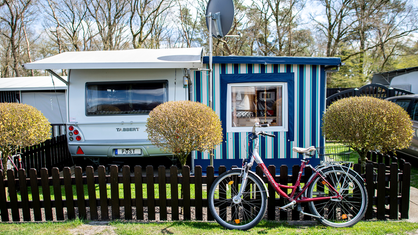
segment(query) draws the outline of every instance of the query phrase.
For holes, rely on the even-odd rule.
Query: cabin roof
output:
[[[213,56],[213,63],[222,64],[267,64],[285,64],[289,65],[293,64],[302,65],[322,65],[326,67],[330,67],[341,66],[341,58],[335,57],[300,57],[278,56]],[[203,63],[208,64],[209,62],[209,57],[205,56],[203,59]]]

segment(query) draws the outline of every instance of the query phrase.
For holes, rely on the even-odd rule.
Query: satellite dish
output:
[[[207,16],[211,13],[211,17],[206,17],[206,24],[209,30],[209,23],[213,24],[212,25],[212,34],[214,37],[221,38],[228,34],[231,28],[233,22],[234,16],[234,9],[233,0],[209,0],[206,11]]]

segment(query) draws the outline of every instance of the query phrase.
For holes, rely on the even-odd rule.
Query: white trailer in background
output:
[[[97,160],[106,158],[131,157],[148,157],[170,155],[161,151],[149,142],[145,129],[145,125],[150,111],[159,104],[168,101],[189,100],[188,78],[190,69],[197,69],[202,67],[202,48],[184,48],[182,49],[143,49],[116,51],[100,51],[68,52],[31,63],[25,64],[25,69],[46,69],[59,78],[52,70],[68,69],[67,116],[67,134],[69,150],[73,157],[86,157]]]
[[[65,134],[65,125],[67,118],[66,96],[67,88],[66,84],[55,77],[49,76],[38,76],[34,77],[23,77],[1,78],[0,81],[0,102],[19,103],[31,105],[43,113],[43,114],[52,125],[52,137],[59,136]],[[63,78],[65,82],[68,77],[64,76]]]

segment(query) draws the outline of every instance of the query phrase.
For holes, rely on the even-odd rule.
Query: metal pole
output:
[[[210,18],[209,23],[209,106],[213,111],[213,102],[212,104],[213,99],[212,95],[213,95],[212,73],[213,67],[212,62],[213,52],[213,48],[212,29],[212,25],[213,17],[212,19],[212,14],[211,12],[206,16]],[[213,166],[214,164],[213,150],[211,150],[210,155],[210,166]]]

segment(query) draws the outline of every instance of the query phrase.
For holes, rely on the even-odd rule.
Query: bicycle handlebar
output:
[[[271,134],[269,134],[263,131],[259,132],[256,132],[256,127],[269,127],[269,124],[262,124],[260,125],[259,123],[255,123],[253,127],[252,133],[256,135],[256,136],[261,135],[263,136],[274,137],[272,138],[277,137],[275,135]]]
[[[276,136],[272,134],[269,134],[264,132],[260,132],[259,134],[265,136],[271,137],[275,138]]]

